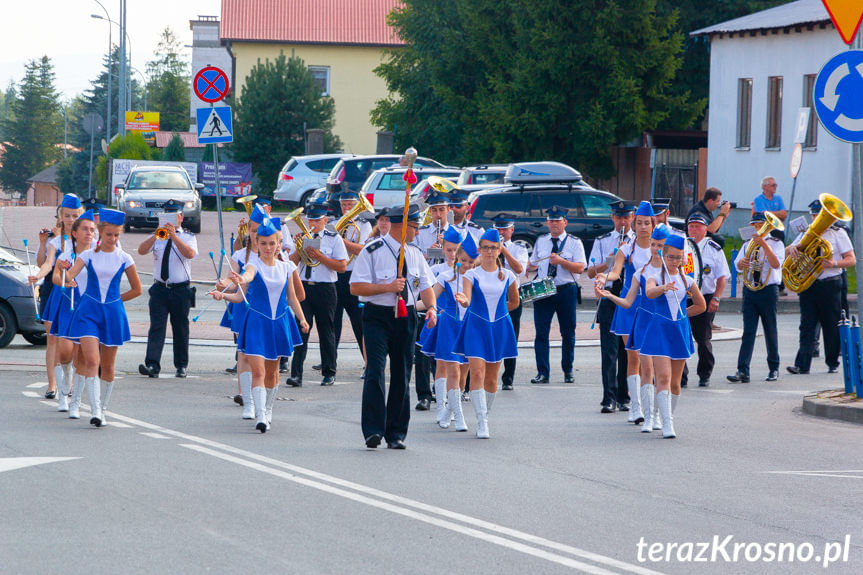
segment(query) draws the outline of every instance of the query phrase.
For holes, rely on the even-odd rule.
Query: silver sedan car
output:
[[[183,203],[184,226],[194,233],[199,233],[201,225],[201,201],[199,190],[203,188],[203,184],[193,184],[183,167],[166,165],[164,166],[140,166],[132,168],[124,184],[119,187],[119,209],[126,214],[125,227],[127,231],[132,227],[158,227],[159,217],[164,203],[171,199]]]

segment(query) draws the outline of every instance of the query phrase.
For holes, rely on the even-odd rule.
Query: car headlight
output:
[[[141,208],[143,207],[143,203],[144,202],[131,200],[126,202],[126,206],[129,208]]]
[[[185,204],[185,208],[191,209],[196,207],[196,202],[194,201],[187,201]]]

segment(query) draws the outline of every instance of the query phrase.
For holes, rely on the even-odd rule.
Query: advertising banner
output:
[[[240,197],[252,194],[252,165],[248,163],[225,163],[219,162],[219,177],[222,196]],[[213,162],[201,162],[201,182],[205,187],[201,191],[201,196],[215,196],[215,172]]]
[[[155,145],[155,132],[159,130],[160,112],[125,111],[125,127],[126,131],[139,132],[150,145]]]

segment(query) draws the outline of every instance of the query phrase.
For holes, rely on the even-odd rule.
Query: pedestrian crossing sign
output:
[[[199,144],[229,143],[233,141],[232,126],[232,118],[230,106],[221,106],[217,107],[212,107],[196,108],[196,115],[197,133]]]

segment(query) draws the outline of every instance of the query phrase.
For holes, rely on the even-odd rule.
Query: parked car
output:
[[[165,166],[138,166],[131,169],[125,183],[118,187],[118,208],[126,214],[125,227],[126,232],[132,227],[158,227],[158,217],[162,210],[163,204],[170,199],[183,203],[184,226],[194,233],[199,233],[201,226],[201,200],[199,191],[204,187],[201,183],[193,184],[185,170],[179,166],[163,165]]]
[[[0,348],[7,347],[16,334],[20,333],[30,343],[36,345],[45,345],[47,338],[44,327],[41,322],[37,321],[34,303],[34,292],[27,279],[29,275],[35,274],[37,269],[34,265],[29,268],[19,259],[6,250],[0,248]]]
[[[340,160],[332,169],[326,181],[326,187],[331,197],[336,194],[346,191],[358,192],[366,181],[373,171],[383,168],[398,166],[400,155],[368,155],[366,156],[354,156]],[[414,167],[432,167],[443,168],[443,165],[430,158],[418,157],[415,162]]]
[[[276,188],[273,193],[274,200],[287,202],[301,206],[305,205],[308,198],[316,189],[325,186],[329,174],[339,159],[352,157],[351,154],[320,154],[318,155],[292,156],[280,172],[277,179]]]
[[[505,175],[509,164],[497,164],[495,165],[482,165],[462,168],[460,175],[456,183],[459,187],[466,185],[479,184],[503,184]]]
[[[407,168],[401,167],[388,167],[374,171],[360,189],[372,205],[379,209],[396,205],[403,205],[406,187],[406,183],[403,178]],[[460,173],[459,169],[416,166],[413,171],[418,181],[415,188],[412,192],[412,196],[417,195],[427,184],[420,185],[430,176],[439,176],[454,181]]]

